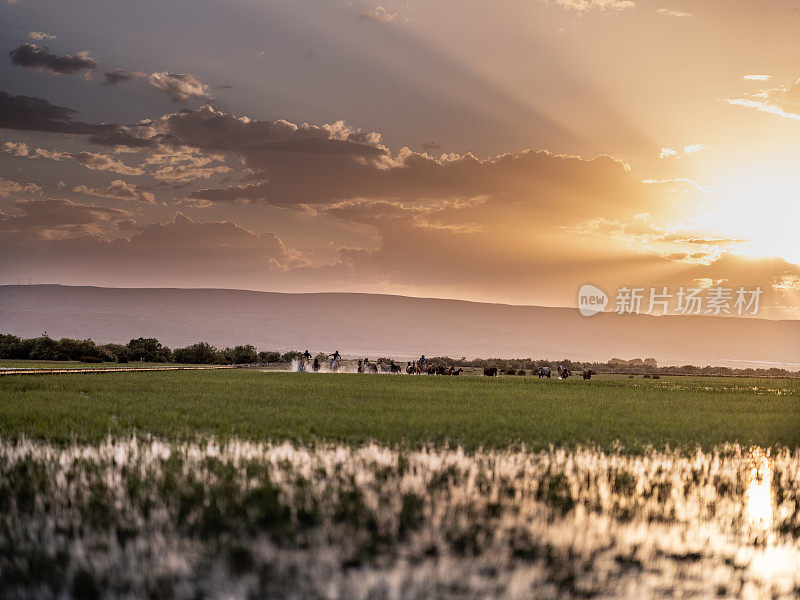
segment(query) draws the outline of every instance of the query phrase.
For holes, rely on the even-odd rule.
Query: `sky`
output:
[[[290,292],[353,291],[555,306],[575,306],[578,288],[590,282],[611,294],[623,287],[762,289],[760,318],[800,318],[800,63],[800,6],[796,1],[470,0],[389,1],[233,0],[108,1],[0,0],[0,285],[32,282],[106,286],[233,288]]]

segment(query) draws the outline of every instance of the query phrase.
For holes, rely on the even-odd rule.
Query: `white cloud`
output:
[[[681,11],[677,11],[665,8],[660,8],[655,11],[655,13],[661,15],[676,18],[683,18],[690,17],[691,13]]]
[[[764,101],[747,99],[726,99],[727,103],[731,105],[747,107],[753,108],[759,111],[790,119],[793,120],[800,121],[800,114],[785,111],[779,107],[771,105]]]
[[[688,154],[700,152],[706,149],[702,144],[691,144],[684,147],[684,152]]]
[[[28,33],[28,37],[35,40],[39,41],[44,40],[52,40],[56,38],[56,36],[44,32],[38,31],[32,31]]]
[[[743,75],[743,79],[747,80],[760,81],[766,81],[771,79],[772,75],[762,74],[751,74],[749,75]]]
[[[555,4],[564,8],[577,11],[582,13],[591,11],[606,12],[613,12],[631,9],[635,7],[635,3],[630,0],[544,0],[550,3]]]
[[[188,74],[161,72],[151,73],[148,79],[149,83],[155,88],[166,93],[174,102],[184,102],[192,97],[204,99],[209,99],[209,87],[192,74]]]
[[[674,148],[670,147],[662,147],[659,156],[660,159],[674,158],[678,158],[677,152]]]

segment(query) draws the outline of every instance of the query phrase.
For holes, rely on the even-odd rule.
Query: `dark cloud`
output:
[[[46,132],[68,134],[82,134],[89,135],[98,143],[104,143],[111,145],[118,140],[127,142],[131,145],[150,143],[133,136],[122,126],[102,124],[98,125],[85,123],[74,120],[75,110],[52,104],[46,100],[39,98],[21,95],[15,96],[0,90],[0,129],[5,129]]]
[[[107,86],[114,85],[140,78],[145,77],[146,73],[139,71],[133,72],[129,72],[119,68],[111,72],[107,72],[103,73],[104,81],[103,85]]]
[[[75,55],[66,55],[62,56],[51,53],[47,49],[43,49],[32,43],[24,43],[9,52],[12,64],[17,66],[50,72],[54,74],[73,74],[83,70],[91,70],[97,68],[97,61],[89,55],[88,51],[83,51]]]

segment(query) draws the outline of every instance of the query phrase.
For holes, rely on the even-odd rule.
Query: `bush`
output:
[[[117,363],[119,363],[124,364],[129,362],[127,357],[123,355],[121,355],[117,357]]]
[[[258,353],[258,357],[262,362],[271,363],[277,363],[281,362],[281,355],[279,352],[271,351],[263,351]]]
[[[517,375],[520,376],[524,376],[526,375],[526,371],[523,369],[521,369],[517,371]]]
[[[80,362],[85,363],[103,363],[102,359],[96,356],[84,356],[79,358]]]
[[[506,374],[509,375],[516,375],[516,370],[512,368],[508,369],[506,369]]]
[[[53,360],[58,361],[68,361],[71,359],[70,358],[67,354],[63,353],[58,353],[60,354],[56,354]]]

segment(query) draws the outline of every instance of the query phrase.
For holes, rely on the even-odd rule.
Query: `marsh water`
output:
[[[0,442],[0,588],[5,598],[510,598],[796,598],[800,592],[800,451],[722,446],[710,452],[656,451],[634,454],[593,448],[464,452],[458,448],[397,449],[376,445],[361,446],[262,444],[243,441],[180,443],[133,437],[86,445],[53,446],[24,440]]]

